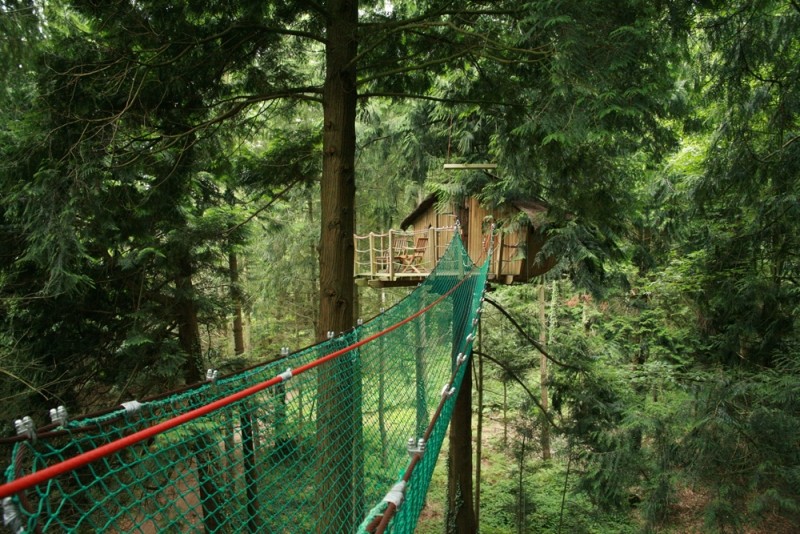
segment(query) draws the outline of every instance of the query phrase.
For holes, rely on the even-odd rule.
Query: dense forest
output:
[[[482,532],[793,532],[800,528],[800,3],[795,0],[393,0],[158,1],[154,0],[0,0],[0,394],[4,435],[12,435],[14,418],[29,414],[37,419],[58,404],[80,413],[199,381],[210,366],[228,372],[340,332],[402,297],[402,291],[356,288],[353,277],[353,234],[392,229],[431,192],[448,201],[476,197],[488,208],[523,198],[546,204],[546,243],[533,262],[556,258],[554,267],[532,283],[495,287],[492,296],[512,320],[495,308],[483,320],[479,413],[485,421],[491,469],[483,482]],[[444,172],[443,163],[497,162],[496,171]],[[523,222],[511,220],[497,229],[508,233]]]

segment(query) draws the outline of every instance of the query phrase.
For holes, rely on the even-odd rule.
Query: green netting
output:
[[[290,368],[295,370],[386,329],[434,304],[430,309],[393,330],[331,360],[204,415],[12,495],[4,501],[7,521],[27,532],[167,532],[171,531],[240,532],[355,532],[366,525],[365,518],[378,513],[388,492],[409,466],[408,439],[422,437],[431,426],[425,451],[408,480],[404,502],[388,526],[391,532],[413,532],[467,363],[456,365],[456,354],[468,353],[487,270],[474,267],[457,235],[432,273],[409,296],[389,310],[349,332],[271,363],[159,399],[120,407],[101,416],[71,420],[55,431],[16,443],[6,478],[8,483],[110,443],[269,381]],[[457,392],[449,396],[441,394],[446,383]],[[431,421],[441,401],[441,416]]]

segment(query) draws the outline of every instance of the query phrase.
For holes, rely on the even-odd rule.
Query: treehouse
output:
[[[548,271],[556,263],[553,257],[538,262],[536,257],[547,239],[541,230],[548,209],[543,203],[532,201],[516,201],[491,209],[483,208],[475,197],[456,203],[439,203],[436,195],[431,195],[401,222],[399,230],[354,236],[355,254],[354,272],[358,283],[379,287],[416,285],[432,270],[448,245],[459,220],[461,236],[473,262],[482,265],[492,223],[497,225],[494,241],[494,252],[489,270],[489,279],[501,283],[525,282]]]

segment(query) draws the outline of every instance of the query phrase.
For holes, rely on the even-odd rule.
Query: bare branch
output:
[[[509,107],[525,107],[520,104],[511,102],[482,100],[436,97],[437,96],[419,94],[396,92],[368,92],[357,95],[359,99],[364,99],[376,97],[409,99],[414,100],[422,100],[446,103],[457,104],[494,105]]]

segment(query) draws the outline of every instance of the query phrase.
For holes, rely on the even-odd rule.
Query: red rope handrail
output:
[[[13,495],[115,453],[186,423],[225,407],[285,381],[280,374],[273,378],[207,404],[147,428],[138,431],[63,461],[0,486],[0,499]],[[328,362],[387,334],[406,324],[425,313],[445,299],[467,280],[466,276],[432,303],[406,318],[368,337],[292,370],[292,376],[301,374]]]

